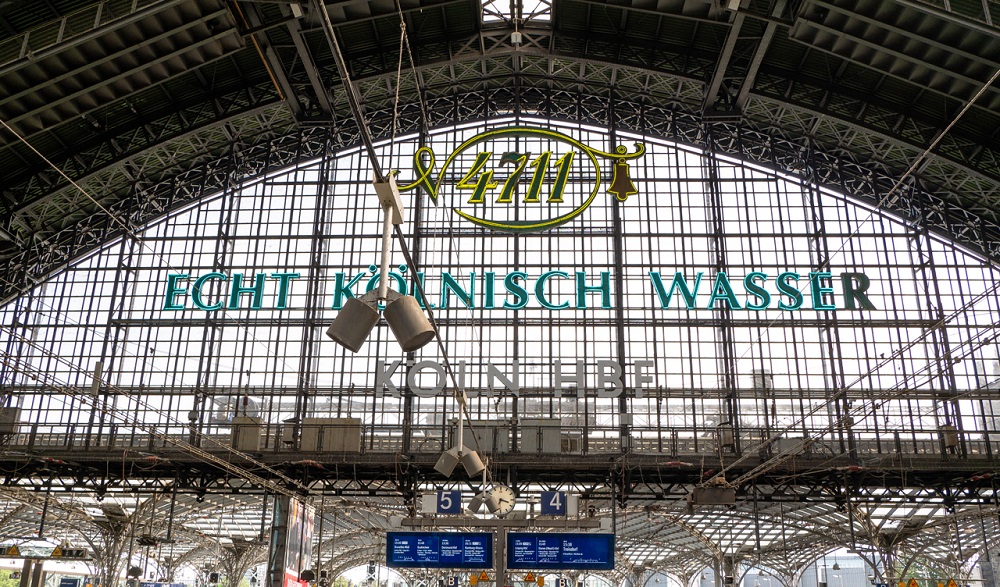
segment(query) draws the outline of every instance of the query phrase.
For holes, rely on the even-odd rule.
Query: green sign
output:
[[[435,204],[446,193],[454,203],[453,210],[460,217],[477,225],[505,232],[536,232],[555,228],[580,216],[596,199],[605,180],[609,183],[606,191],[621,201],[638,192],[630,178],[628,161],[645,154],[644,144],[635,143],[635,152],[629,153],[625,146],[618,146],[615,153],[598,150],[561,133],[537,128],[512,127],[484,132],[465,141],[449,155],[435,178],[435,155],[430,147],[422,147],[414,155],[415,181],[398,189],[404,191],[422,188]],[[497,154],[489,148],[492,141],[516,137],[544,139],[560,148],[539,153],[512,151]],[[571,179],[594,182],[588,196],[583,189],[576,196],[566,191]],[[519,206],[521,215],[510,212]]]

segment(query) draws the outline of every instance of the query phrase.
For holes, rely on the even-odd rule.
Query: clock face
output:
[[[492,510],[495,515],[504,516],[511,512],[514,507],[516,498],[513,490],[509,487],[505,485],[496,485],[489,491],[490,505],[496,506]]]

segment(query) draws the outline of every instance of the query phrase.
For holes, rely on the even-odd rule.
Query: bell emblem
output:
[[[626,201],[629,195],[639,193],[630,177],[629,166],[625,159],[619,159],[614,167],[611,184],[607,191],[615,196],[620,201]]]

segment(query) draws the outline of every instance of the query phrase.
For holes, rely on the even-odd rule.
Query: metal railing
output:
[[[1000,431],[956,431],[947,435],[937,430],[886,430],[877,432],[815,431],[807,442],[802,436],[779,437],[766,445],[761,444],[767,438],[761,429],[748,429],[735,436],[712,429],[662,427],[657,430],[633,428],[623,442],[620,428],[595,426],[521,430],[517,438],[513,438],[513,429],[508,425],[489,428],[485,452],[492,452],[495,446],[503,452],[550,454],[617,454],[627,450],[633,453],[671,456],[679,458],[758,451],[763,458],[781,454],[793,454],[816,458],[850,456],[860,459],[890,456],[978,459],[994,460],[1000,452]],[[441,425],[413,427],[407,444],[401,427],[393,425],[254,423],[205,427],[195,434],[185,426],[158,428],[151,434],[113,425],[100,428],[83,424],[20,424],[5,438],[7,449],[78,451],[105,449],[152,451],[169,449],[179,442],[190,443],[208,450],[235,448],[248,453],[291,452],[302,454],[344,453],[400,453],[408,443],[410,453],[437,453],[452,444],[451,433],[443,433]],[[539,435],[537,439],[526,439],[523,433]]]

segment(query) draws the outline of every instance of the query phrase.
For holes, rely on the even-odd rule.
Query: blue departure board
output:
[[[507,536],[507,568],[512,569],[585,570],[614,570],[614,534],[562,533],[534,533],[510,532]]]
[[[423,532],[387,532],[387,566],[403,568],[452,568],[489,569],[493,567],[493,533]]]

